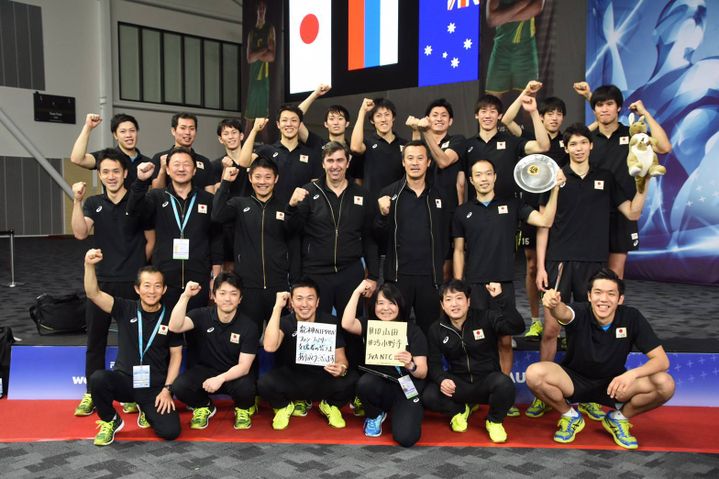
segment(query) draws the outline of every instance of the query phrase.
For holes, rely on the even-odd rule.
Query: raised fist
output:
[[[82,201],[86,192],[86,183],[84,182],[77,182],[72,185],[72,190],[74,195],[74,199],[77,201]]]

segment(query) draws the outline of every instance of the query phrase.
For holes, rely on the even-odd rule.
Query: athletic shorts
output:
[[[539,76],[537,43],[533,40],[519,43],[499,44],[495,42],[489,59],[485,90],[494,93],[503,93],[511,89],[522,90],[530,80],[536,80]]]
[[[554,288],[555,286],[559,264],[563,263],[563,270],[558,289],[561,295],[562,301],[568,304],[573,300],[575,302],[586,302],[589,279],[598,271],[608,265],[604,262],[547,261],[548,288]]]
[[[637,250],[639,245],[638,222],[629,220],[621,213],[610,214],[610,232],[609,249],[610,253],[626,253]]]
[[[517,240],[518,249],[522,248],[526,249],[535,250],[536,248],[536,235],[537,229],[536,227],[525,222],[522,222],[519,232],[518,241]]]
[[[575,371],[561,365],[559,366],[568,374],[574,386],[574,394],[566,400],[571,403],[582,403],[593,402],[601,404],[614,409],[618,403],[607,394],[607,389],[613,378],[594,379],[588,378]]]

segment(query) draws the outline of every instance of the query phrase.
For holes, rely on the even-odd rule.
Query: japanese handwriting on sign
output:
[[[301,321],[297,324],[296,364],[314,365],[323,367],[335,362],[336,329],[336,325],[329,324],[305,322]]]
[[[395,355],[400,352],[405,350],[407,343],[407,323],[399,321],[384,321],[370,320],[367,327],[366,348],[365,365],[374,365],[403,366],[401,362],[395,359]]]

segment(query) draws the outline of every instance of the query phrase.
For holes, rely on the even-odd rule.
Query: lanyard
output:
[[[197,194],[194,194],[191,199],[185,214],[184,217],[184,221],[181,223],[177,207],[177,203],[180,201],[176,197],[168,192],[166,192],[172,200],[172,207],[176,222],[180,232],[180,236],[183,237],[184,231],[187,224],[193,208],[196,198]]]
[[[165,312],[165,308],[163,306],[155,327],[148,341],[147,345],[143,350],[143,325],[142,314],[139,308],[137,311],[138,337],[138,347],[140,359],[140,364],[142,364],[145,353],[149,350],[150,347],[153,342],[163,320]]]

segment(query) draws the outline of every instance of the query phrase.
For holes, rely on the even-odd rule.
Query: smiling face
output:
[[[175,146],[182,146],[190,148],[194,142],[196,137],[197,126],[194,120],[189,118],[178,118],[177,128],[171,128],[171,133],[175,141]]]
[[[385,107],[379,107],[374,113],[371,119],[371,123],[373,124],[375,128],[378,133],[383,135],[387,134],[391,132],[394,124],[394,116],[391,110]]]
[[[281,113],[276,125],[280,132],[283,139],[291,140],[297,137],[301,121],[297,113],[289,110],[281,111]]]
[[[319,303],[319,297],[317,291],[311,287],[301,286],[293,289],[290,299],[290,303],[293,310],[298,321],[314,321]]]
[[[262,201],[266,201],[272,194],[275,186],[278,180],[278,177],[272,169],[263,167],[256,167],[250,174],[249,179],[256,197]]]
[[[222,130],[221,134],[218,138],[219,142],[229,151],[235,151],[241,147],[241,142],[243,138],[243,134],[237,129],[233,127],[225,126]]]
[[[432,108],[428,116],[431,130],[434,133],[440,135],[444,135],[452,124],[453,120],[445,107],[439,106]]]
[[[399,306],[394,302],[386,298],[381,291],[378,294],[377,299],[375,305],[375,315],[379,320],[384,321],[392,321],[397,319],[399,315]]]
[[[455,321],[459,321],[466,318],[470,304],[470,298],[463,292],[448,290],[442,295],[441,304],[442,309],[449,319]]]
[[[167,173],[174,183],[181,185],[191,182],[193,176],[194,176],[196,168],[193,158],[187,153],[178,152],[172,155],[169,159],[167,165]]]
[[[425,178],[428,169],[430,165],[430,159],[427,150],[424,146],[414,145],[404,147],[402,163],[408,179],[411,180],[421,180]]]
[[[570,160],[572,163],[582,164],[588,161],[593,145],[591,141],[587,137],[580,135],[571,135],[565,147],[565,151],[569,154]]]
[[[498,122],[501,117],[500,113],[494,105],[482,105],[479,109],[475,115],[475,117],[477,120],[481,131],[491,131],[496,129]]]
[[[107,192],[110,193],[116,193],[123,187],[124,181],[127,175],[127,171],[122,166],[119,161],[111,159],[102,159],[98,166],[98,175]]]
[[[486,195],[493,191],[496,180],[496,176],[492,164],[487,161],[483,161],[479,160],[473,165],[471,171],[472,175],[470,181],[479,195]]]
[[[159,304],[166,289],[164,282],[163,275],[159,272],[148,272],[146,271],[141,273],[139,280],[139,285],[135,285],[135,290],[140,298],[143,309],[148,310],[152,310]]]
[[[337,183],[345,179],[346,178],[346,174],[349,164],[346,154],[344,150],[338,150],[325,156],[322,164],[326,174],[326,178],[328,182]]]
[[[349,125],[349,123],[345,117],[341,112],[330,112],[327,114],[327,118],[324,124],[328,131],[330,135],[337,136],[343,136],[345,132]]]
[[[616,282],[608,279],[595,279],[588,294],[588,300],[591,304],[592,310],[596,319],[602,324],[608,324],[613,321],[618,305],[623,303],[625,297],[619,293],[619,289]]]
[[[554,110],[548,111],[543,115],[541,116],[542,122],[547,132],[553,135],[558,133],[561,128],[563,122],[564,116],[560,110],[556,109]]]
[[[227,282],[223,282],[214,292],[214,297],[215,303],[220,311],[227,314],[235,313],[242,299],[241,290]]]
[[[114,139],[115,139],[120,147],[126,151],[131,151],[136,148],[138,135],[137,129],[132,121],[126,121],[119,124],[113,134]]]

